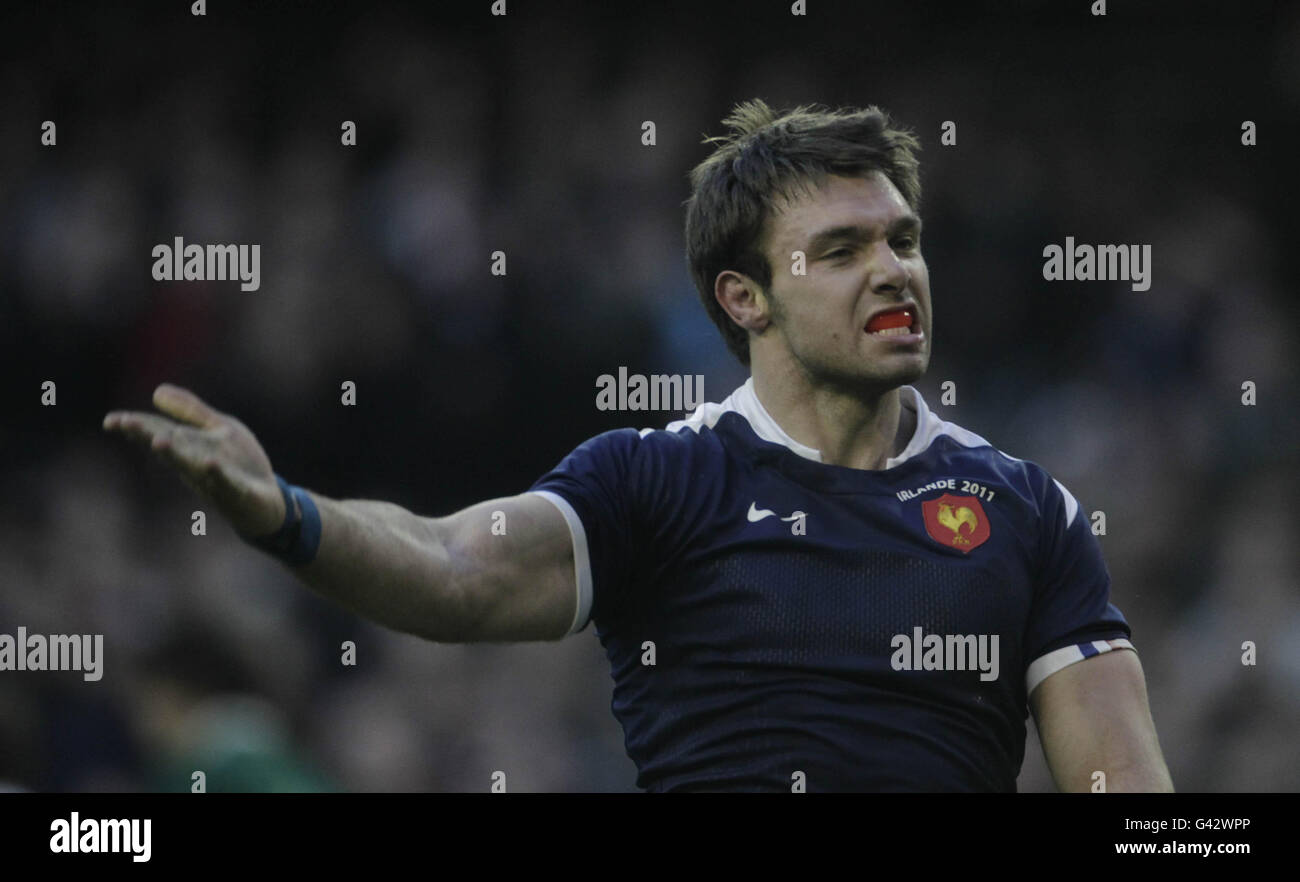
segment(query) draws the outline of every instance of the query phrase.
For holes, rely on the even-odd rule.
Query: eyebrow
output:
[[[807,251],[811,254],[816,253],[835,242],[842,241],[866,241],[870,239],[874,227],[861,224],[846,224],[824,229],[811,237]],[[886,231],[890,236],[905,231],[920,233],[922,225],[920,218],[913,214],[905,214],[889,224]]]

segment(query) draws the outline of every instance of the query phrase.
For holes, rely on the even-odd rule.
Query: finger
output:
[[[202,401],[198,396],[183,388],[165,383],[157,387],[153,396],[153,403],[158,409],[184,423],[203,428],[215,426],[221,421],[222,414]]]
[[[157,435],[169,433],[178,424],[163,417],[148,413],[128,411],[111,412],[105,417],[104,426],[106,430],[119,432],[133,440],[151,443]]]
[[[102,423],[104,429],[108,431],[122,431],[126,423],[142,416],[154,417],[157,415],[136,411],[111,411],[106,414]]]

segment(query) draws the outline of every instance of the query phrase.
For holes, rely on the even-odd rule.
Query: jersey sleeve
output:
[[[1039,574],[1025,639],[1026,695],[1050,675],[1070,665],[1105,652],[1135,649],[1129,640],[1132,632],[1122,612],[1110,602],[1110,578],[1097,540],[1090,529],[1090,522],[1074,497],[1060,482],[1047,478],[1042,495],[1042,524]]]
[[[627,588],[637,554],[637,503],[647,478],[638,460],[640,434],[634,429],[620,429],[598,435],[581,444],[528,490],[549,500],[564,515],[573,541],[577,598],[575,617],[569,633],[582,631],[590,620],[616,605]]]

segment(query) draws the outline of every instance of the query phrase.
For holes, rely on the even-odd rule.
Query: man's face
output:
[[[867,391],[884,391],[919,379],[929,364],[932,318],[927,268],[920,250],[920,223],[896,187],[880,172],[862,178],[828,177],[824,186],[780,205],[769,218],[766,254],[773,273],[769,293],[772,331],[811,381]],[[794,275],[791,254],[802,250],[806,256],[806,275]]]

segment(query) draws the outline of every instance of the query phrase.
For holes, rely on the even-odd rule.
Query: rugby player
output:
[[[757,99],[734,107],[709,157],[693,171],[685,222],[688,263],[706,309],[751,377],[733,393],[664,428],[610,431],[583,442],[524,494],[482,502],[445,517],[423,517],[386,502],[331,499],[284,482],[247,426],[177,386],[161,384],[152,401],[163,414],[111,412],[103,426],[147,444],[254,544],[281,558],[315,591],[378,623],[440,642],[557,640],[593,624],[612,665],[614,711],[645,790],[1013,791],[1023,761],[1028,713],[1033,711],[1048,766],[1061,791],[1171,791],[1129,625],[1110,599],[1110,578],[1085,512],[1072,494],[1038,465],[1004,454],[983,438],[936,415],[912,385],[929,366],[934,312],[921,236],[918,141],[879,109],[801,107],[780,115]]]

